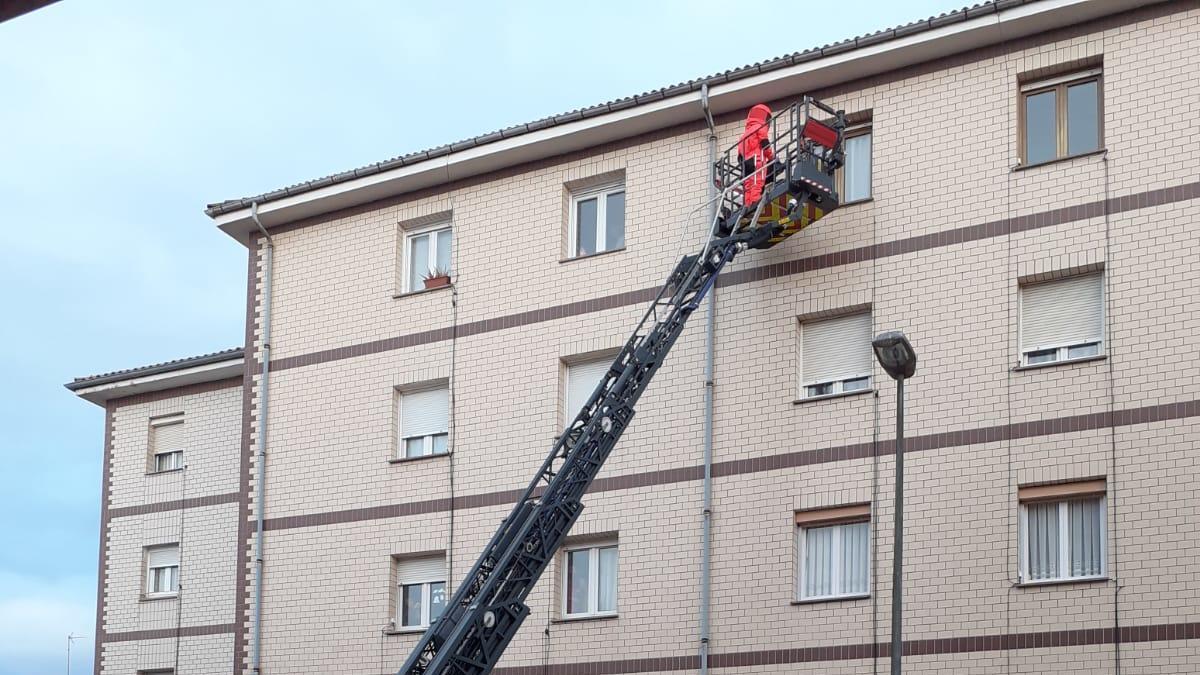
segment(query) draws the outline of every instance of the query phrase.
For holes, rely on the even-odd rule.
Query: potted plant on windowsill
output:
[[[451,279],[448,271],[439,268],[435,268],[423,275],[424,288],[429,289],[442,288],[450,285]]]

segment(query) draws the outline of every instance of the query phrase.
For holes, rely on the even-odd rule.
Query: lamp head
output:
[[[871,343],[876,357],[882,368],[894,379],[903,380],[913,376],[917,361],[917,355],[902,331],[888,331],[877,336]]]

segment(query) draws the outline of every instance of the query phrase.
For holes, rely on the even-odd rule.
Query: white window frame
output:
[[[1091,359],[1104,356],[1103,345],[1103,339],[1092,341],[1066,344],[1022,351],[1021,362],[1022,366],[1032,367],[1069,362]],[[1095,353],[1079,356],[1069,357],[1070,349],[1077,349],[1096,346]],[[1042,354],[1053,355],[1049,360],[1031,362],[1031,357]]]
[[[397,595],[394,620],[397,630],[408,630],[427,629],[431,624],[431,609],[432,585],[440,583],[446,585],[446,579],[432,579],[425,581],[414,581],[407,583],[397,583]],[[422,594],[420,624],[404,624],[404,589],[411,586],[420,586]],[[445,602],[449,602],[448,588],[443,591],[448,594]]]
[[[184,467],[183,462],[183,450],[170,451],[157,453],[154,454],[154,462],[153,473],[162,473],[181,469]],[[162,466],[160,460],[166,457],[168,466]]]
[[[624,180],[571,193],[568,235],[568,258],[575,258],[586,257],[620,249],[608,248],[607,243],[607,197],[612,194],[619,193],[626,193],[626,208],[629,204]],[[580,202],[586,201],[593,198],[597,199],[597,215],[595,253],[581,254],[578,251],[578,206]],[[626,240],[628,235],[628,223],[626,217]]]
[[[862,136],[870,136],[870,151],[868,155],[868,183],[866,196],[851,199],[847,198],[845,184],[846,170],[844,166],[838,169],[836,182],[839,197],[843,199],[842,205],[846,205],[869,201],[873,200],[873,189],[874,175],[873,158],[875,146],[873,135],[873,121],[852,126],[844,131],[843,147],[850,138]]]
[[[401,446],[399,455],[401,459],[415,459],[424,457],[439,456],[449,454],[448,443],[448,432],[436,434],[430,434],[419,437],[401,437],[400,442]],[[419,438],[424,440],[422,454],[412,455],[407,454],[408,445],[406,441],[418,439]],[[447,438],[447,450],[439,452],[435,452],[433,444],[435,439],[443,436]]]
[[[564,547],[562,557],[561,593],[562,597],[561,610],[563,618],[569,619],[618,616],[619,605],[620,550],[618,541],[601,541]],[[588,605],[590,610],[582,612],[568,612],[569,598],[570,552],[589,551]],[[610,548],[617,551],[617,561],[615,570],[618,606],[612,610],[598,611],[600,578],[599,551]]]
[[[163,473],[184,469],[184,449],[180,448],[172,450],[159,451],[157,435],[160,428],[185,424],[184,414],[175,414],[164,417],[151,419],[150,423],[151,429],[150,437],[151,443],[151,452],[149,473]],[[159,468],[159,457],[172,456],[169,468]]]
[[[871,391],[871,373],[863,375],[858,375],[837,380],[829,380],[817,382],[802,383],[801,399],[807,400],[825,398],[839,395],[845,393],[853,393]],[[830,392],[813,394],[809,393],[810,387],[817,387],[831,385]],[[846,384],[866,379],[865,386],[850,389],[845,388]]]
[[[834,379],[807,381],[801,381],[799,396],[800,400],[810,400],[833,397],[846,393],[871,392],[873,385],[873,375],[870,369],[865,372],[856,373]],[[804,371],[803,362],[804,356],[803,349],[805,324],[865,314],[870,315],[871,311],[867,310],[863,312],[853,312],[845,315],[823,318],[803,320],[799,322],[799,337],[798,351],[800,358],[800,371],[802,376]],[[818,394],[809,394],[810,388],[831,385],[831,391]],[[851,389],[846,389],[846,384],[864,379],[865,385]]]
[[[449,267],[453,266],[453,223],[449,221],[440,221],[436,223],[409,231],[405,231],[402,273],[402,284],[403,292],[413,292],[424,290],[423,286],[416,288],[411,287],[410,278],[413,266],[411,242],[416,238],[430,234],[429,260],[437,261],[437,233],[444,231],[451,231],[451,254]],[[446,274],[452,274],[452,269],[446,269]],[[433,270],[428,268],[423,274]]]
[[[798,567],[796,597],[797,601],[803,602],[844,599],[852,599],[870,597],[872,591],[873,577],[870,562],[872,554],[872,519],[869,517],[845,522],[824,523],[818,522],[808,525],[796,525],[797,563]],[[866,555],[867,565],[867,589],[863,592],[847,592],[816,596],[804,596],[806,584],[805,569],[807,537],[808,530],[830,527],[837,527],[834,533],[832,570],[831,574],[833,581],[830,586],[837,589],[841,584],[841,567],[842,539],[845,526],[863,524],[868,524],[867,551]]]
[[[177,597],[179,588],[181,568],[179,544],[165,544],[146,547],[144,552],[146,573],[145,578],[145,598],[164,598]],[[167,591],[154,591],[155,572],[159,570],[168,570],[173,569],[173,575],[174,589]],[[153,551],[175,548],[175,565],[169,565],[151,566],[150,558]]]
[[[1105,333],[1107,325],[1107,300],[1106,269],[1096,272],[1090,272],[1077,276],[1089,276],[1093,274],[1100,276],[1100,337],[1096,340],[1047,345],[1029,349],[1021,349],[1025,327],[1024,305],[1026,289],[1032,286],[1055,283],[1058,279],[1028,284],[1024,284],[1019,287],[1018,300],[1018,330],[1017,343],[1020,350],[1020,366],[1025,367],[1037,367],[1099,358],[1105,356]],[[1091,346],[1097,347],[1095,353],[1076,357],[1069,357],[1070,350]],[[1054,358],[1048,360],[1035,362],[1029,361],[1032,355],[1053,352]],[[1073,275],[1062,278],[1062,280],[1072,279]]]
[[[398,392],[396,403],[397,444],[396,459],[415,459],[427,457],[448,455],[450,451],[449,444],[449,429],[438,433],[426,434],[419,436],[405,436],[404,431],[404,400],[406,396],[444,389],[448,390],[448,385],[432,387]],[[423,439],[423,447],[421,455],[407,455],[408,440]],[[446,450],[441,452],[434,452],[434,440],[439,437],[446,437]],[[449,410],[446,415],[449,417]]]
[[[1087,497],[1073,497],[1020,503],[1020,561],[1019,580],[1022,585],[1035,585],[1108,579],[1107,564],[1107,499],[1106,495]],[[1070,554],[1069,507],[1071,501],[1099,500],[1100,509],[1100,545],[1101,570],[1099,574],[1091,575],[1071,576]],[[1059,577],[1031,580],[1029,557],[1030,553],[1028,517],[1028,507],[1032,504],[1045,504],[1054,503],[1058,509],[1059,547],[1058,563]]]

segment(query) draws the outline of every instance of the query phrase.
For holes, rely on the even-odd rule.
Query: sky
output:
[[[243,332],[246,251],[202,214],[207,203],[254,194],[569,110],[652,89],[959,8],[963,0],[844,0],[838,3],[769,3],[754,28],[732,19],[736,3],[705,0],[574,2],[398,2],[65,0],[0,25],[0,311],[0,629],[0,675],[65,673],[67,633],[85,635],[73,644],[72,672],[90,672],[94,631],[103,411],[62,388],[71,378],[239,346]]]

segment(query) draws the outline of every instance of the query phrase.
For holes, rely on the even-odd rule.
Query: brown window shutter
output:
[[[796,512],[795,517],[796,526],[807,527],[867,521],[870,517],[870,504],[860,504],[837,507],[808,510]]]
[[[1022,486],[1018,489],[1018,500],[1023,503],[1032,502],[1102,496],[1106,493],[1106,482],[1104,478],[1090,480],[1044,485]]]

